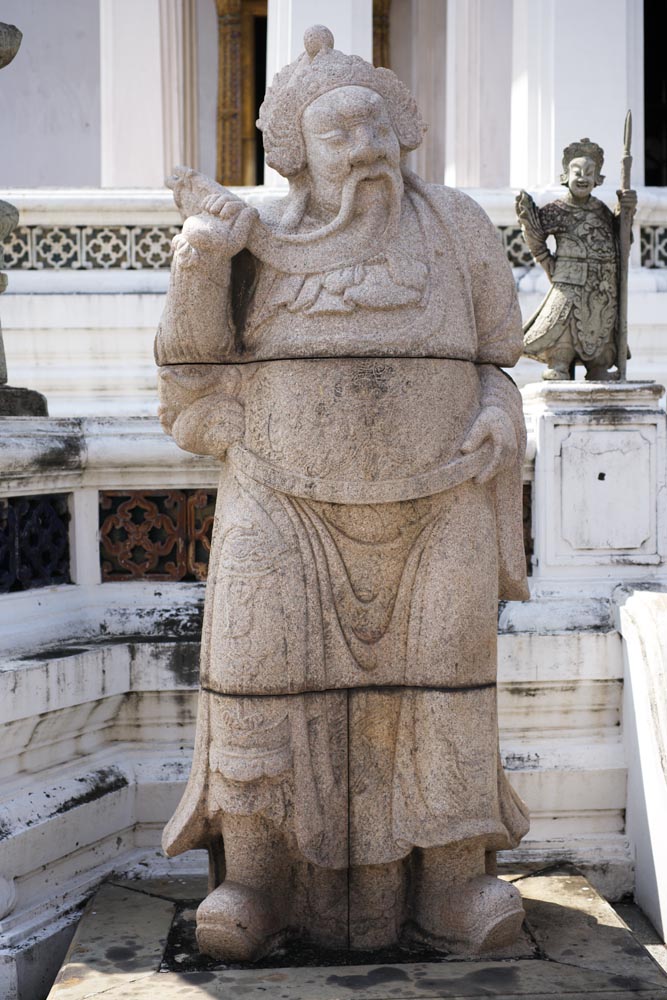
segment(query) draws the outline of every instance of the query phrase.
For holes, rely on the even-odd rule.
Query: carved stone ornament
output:
[[[259,113],[268,162],[290,180],[289,194],[257,209],[200,174],[179,168],[170,182],[185,225],[175,240],[171,282],[156,342],[163,427],[183,449],[222,459],[202,637],[200,699],[193,767],[184,796],[162,839],[167,855],[207,847],[210,859],[210,893],[198,909],[197,932],[201,951],[227,961],[257,960],[295,936],[324,948],[377,949],[411,942],[467,955],[511,942],[524,917],[517,889],[493,876],[495,851],[516,845],[528,829],[527,810],[511,788],[500,765],[496,709],[497,598],[527,600],[522,532],[521,473],[526,438],[520,394],[500,368],[516,364],[523,343],[514,281],[496,231],[480,207],[461,192],[425,183],[405,168],[405,154],[420,143],[425,127],[410,93],[391,71],[335,50],[330,30],[317,25],[306,32],[302,57],[278,73]]]
[[[585,366],[587,380],[609,381],[624,376],[627,353],[627,332],[622,332],[627,323],[627,268],[631,226],[636,207],[636,192],[629,189],[629,165],[627,184],[622,181],[615,213],[592,194],[594,187],[602,183],[603,149],[587,137],[568,145],[563,152],[561,183],[568,188],[564,197],[539,208],[527,191],[521,191],[516,200],[517,214],[526,241],[536,262],[544,268],[551,284],[548,294],[534,315],[524,324],[524,354],[548,365],[542,377],[548,380],[565,380],[573,378],[576,363]],[[547,244],[548,237],[555,238],[556,248],[552,253]],[[627,158],[631,161],[627,139]]]

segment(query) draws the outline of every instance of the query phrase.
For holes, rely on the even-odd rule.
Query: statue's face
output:
[[[400,148],[384,99],[374,91],[361,86],[347,86],[325,93],[305,109],[302,119],[302,127],[307,156],[308,168],[316,199],[322,201],[327,208],[336,210],[340,202],[343,187],[350,174],[357,174],[360,182],[359,193],[364,198],[363,188],[377,188],[381,177],[400,170]]]
[[[568,188],[573,196],[580,199],[588,197],[595,187],[596,167],[595,161],[588,157],[579,157],[571,160],[568,166],[567,184]]]

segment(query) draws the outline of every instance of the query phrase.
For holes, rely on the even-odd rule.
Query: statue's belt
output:
[[[226,455],[233,466],[252,479],[279,492],[301,498],[330,503],[359,504],[370,504],[396,502],[426,497],[451,489],[479,474],[489,461],[492,449],[490,442],[485,442],[480,448],[469,454],[460,456],[422,472],[403,478],[374,481],[352,480],[327,480],[280,468],[260,457],[239,443],[231,445]]]

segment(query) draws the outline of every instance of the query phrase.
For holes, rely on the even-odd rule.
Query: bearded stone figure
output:
[[[289,179],[289,194],[255,208],[192,170],[178,170],[171,184],[185,222],[175,247],[169,293],[156,344],[163,427],[184,450],[223,458],[207,587],[201,656],[201,686],[193,766],[185,794],[162,839],[167,855],[205,847],[210,857],[210,893],[197,910],[197,936],[201,951],[225,960],[256,960],[296,935],[324,948],[374,949],[415,942],[466,955],[509,943],[519,931],[523,912],[517,889],[493,875],[496,851],[516,845],[528,829],[525,807],[510,787],[499,761],[496,707],[497,598],[527,599],[522,535],[521,474],[525,437],[520,394],[500,366],[514,366],[522,350],[521,321],[512,276],[494,226],[476,204],[460,192],[423,182],[405,167],[405,155],[419,145],[425,128],[413,99],[393,73],[335,50],[330,30],[317,25],[306,33],[303,56],[277,74],[259,113],[268,163]]]

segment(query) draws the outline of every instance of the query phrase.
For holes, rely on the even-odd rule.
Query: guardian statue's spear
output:
[[[633,210],[621,204],[619,228],[619,301],[617,355],[617,366],[620,380],[626,380],[628,347],[627,317],[628,313],[628,273]],[[631,153],[632,127],[632,115],[629,109],[625,118],[624,134],[624,151],[621,166],[620,190],[624,192],[631,189],[631,177],[632,157]]]

